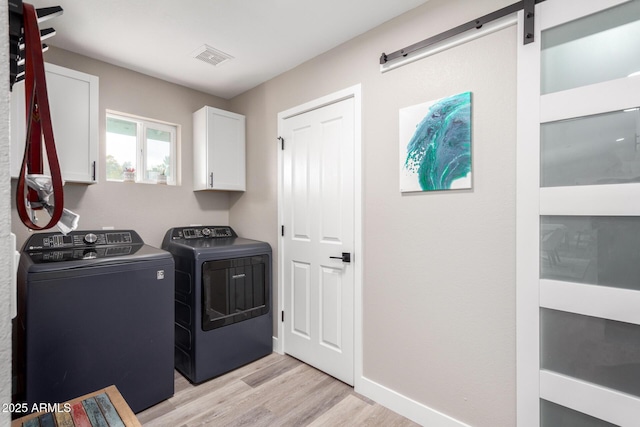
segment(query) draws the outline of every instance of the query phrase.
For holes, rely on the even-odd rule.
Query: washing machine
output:
[[[174,259],[168,252],[145,244],[134,230],[75,231],[65,235],[58,233],[40,233],[32,235],[24,244],[18,268],[18,313],[14,323],[14,374],[16,378],[15,401],[33,404],[63,402],[114,384],[135,413],[173,396],[174,390],[173,346],[174,342]]]
[[[220,375],[272,353],[272,320],[271,299],[272,291],[271,248],[268,243],[239,237],[230,226],[186,226],[173,228],[166,233],[161,247],[173,255],[176,269],[175,304],[175,368],[193,383],[199,383]]]

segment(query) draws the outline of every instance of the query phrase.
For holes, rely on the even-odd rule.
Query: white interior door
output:
[[[283,165],[283,213],[284,235],[282,240],[284,293],[284,351],[289,354],[351,385],[354,378],[354,274],[353,259],[354,235],[354,98],[350,98],[285,119],[281,125],[281,136],[284,140]]]
[[[518,425],[551,427],[574,426],[640,426],[640,111],[640,0],[548,0],[537,6],[535,43],[519,47],[518,235]]]

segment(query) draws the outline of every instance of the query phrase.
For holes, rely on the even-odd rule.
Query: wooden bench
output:
[[[113,385],[108,387],[55,406],[57,409],[53,412],[35,412],[13,421],[10,427],[44,427],[48,426],[71,427],[141,427],[140,423],[116,387]]]

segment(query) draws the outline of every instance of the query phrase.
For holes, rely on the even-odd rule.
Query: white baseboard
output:
[[[279,354],[284,354],[281,347],[280,342],[277,337],[272,336],[272,341],[273,351]]]
[[[370,399],[419,424],[424,426],[435,427],[470,427],[470,426],[424,405],[397,392],[368,379],[363,376],[356,383],[355,391]]]

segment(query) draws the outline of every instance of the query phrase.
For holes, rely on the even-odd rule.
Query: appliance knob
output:
[[[209,237],[211,234],[211,230],[208,228],[203,228],[202,231],[202,233],[205,237]]]
[[[93,244],[96,242],[98,238],[96,234],[92,233],[89,233],[84,236],[84,242],[88,244]]]

